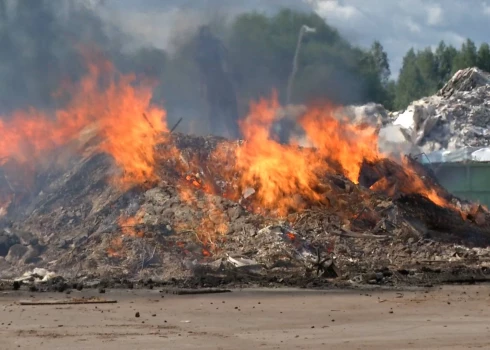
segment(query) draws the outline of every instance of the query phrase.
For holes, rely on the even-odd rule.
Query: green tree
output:
[[[423,50],[418,52],[416,56],[416,61],[421,75],[424,82],[422,92],[425,95],[430,95],[436,92],[438,88],[439,79],[438,72],[438,64],[435,56],[430,47]]]
[[[300,28],[304,25],[317,29],[315,33],[308,33],[304,35],[299,56],[298,69],[292,93],[292,102],[296,103],[311,99],[328,99],[338,103],[360,103],[370,101],[381,102],[385,99],[384,88],[380,78],[387,80],[389,68],[386,55],[379,44],[373,52],[363,50],[352,45],[318,15],[288,10],[284,10],[271,17],[257,13],[242,14],[234,21],[227,45],[231,56],[243,78],[239,85],[239,92],[242,105],[259,95],[269,94],[272,88],[278,89],[280,97],[284,98],[288,78],[291,72],[293,59],[297,44]]]
[[[458,53],[457,49],[452,46],[447,46],[442,40],[438,46],[435,52],[435,58],[437,63],[438,77],[438,88],[441,88],[451,77],[453,70],[453,64]]]
[[[397,84],[395,80],[390,80],[387,85],[386,88],[386,95],[385,102],[382,104],[389,110],[394,110],[395,108],[395,100],[396,94]]]
[[[370,53],[374,60],[374,65],[379,75],[380,79],[384,86],[388,84],[391,73],[389,63],[388,56],[383,47],[379,41],[374,41],[371,47]]]
[[[456,56],[454,60],[453,69],[453,73],[461,69],[465,69],[465,68],[477,66],[478,58],[477,49],[475,44],[472,40],[468,39],[462,44],[461,49]]]
[[[395,108],[400,109],[406,108],[411,102],[424,96],[425,84],[422,74],[417,64],[417,56],[412,47],[407,53],[403,59],[403,63],[400,72],[396,88],[396,94],[394,104]]]
[[[480,46],[478,51],[477,66],[481,69],[487,72],[490,72],[490,47],[488,43],[482,43]]]

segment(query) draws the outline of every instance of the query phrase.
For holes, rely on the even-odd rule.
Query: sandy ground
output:
[[[110,290],[101,295],[94,291],[74,292],[70,295],[62,294],[3,292],[0,296],[0,349],[115,349],[119,350],[130,349],[302,349],[461,349],[490,347],[490,285],[445,287],[430,290],[394,291],[329,291],[325,292],[284,290],[260,291],[236,291],[225,294],[190,296],[161,295],[158,290],[138,291],[124,291]],[[118,304],[55,306],[22,306],[17,303],[21,300],[50,300],[95,295],[117,300]],[[137,311],[141,317],[135,317]]]

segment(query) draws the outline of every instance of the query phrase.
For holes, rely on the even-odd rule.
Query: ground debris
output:
[[[163,289],[159,292],[167,294],[184,295],[191,295],[210,294],[215,294],[228,293],[232,291],[228,289],[206,288],[203,288],[199,289]]]
[[[109,300],[98,298],[73,298],[66,300],[32,300],[20,301],[19,304],[22,305],[38,306],[39,305],[64,305],[87,304],[110,304],[117,303],[117,300]]]

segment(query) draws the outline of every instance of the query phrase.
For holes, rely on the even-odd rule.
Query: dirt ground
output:
[[[158,290],[107,290],[105,294],[100,294],[95,290],[74,291],[69,295],[63,294],[4,292],[0,295],[0,349],[118,349],[227,349],[437,349],[487,348],[490,343],[490,285],[436,287],[430,290],[390,291],[317,291],[295,290],[242,290],[224,294],[180,296],[162,293]],[[21,300],[51,300],[92,295],[117,300],[118,304],[54,306],[22,306],[17,303]]]

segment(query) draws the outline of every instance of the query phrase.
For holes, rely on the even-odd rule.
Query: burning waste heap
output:
[[[187,280],[189,284],[261,283],[308,284],[322,283],[326,278],[373,283],[426,282],[427,274],[442,281],[468,276],[484,279],[487,270],[485,264],[490,252],[484,248],[490,243],[490,216],[485,208],[455,198],[439,185],[431,173],[409,157],[396,161],[378,153],[377,129],[369,125],[355,124],[337,116],[339,110],[332,106],[306,107],[297,121],[304,133],[301,147],[300,140],[281,145],[269,132],[282,110],[275,95],[251,104],[249,113],[240,123],[244,141],[170,133],[163,109],[151,105],[151,88],[135,83],[132,76],[120,76],[109,62],[89,64],[89,73],[78,85],[66,87],[71,101],[52,115],[33,110],[21,111],[0,122],[0,270],[3,276],[16,276],[35,267],[46,269],[75,280],[108,277]]]

